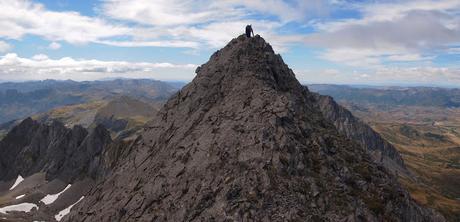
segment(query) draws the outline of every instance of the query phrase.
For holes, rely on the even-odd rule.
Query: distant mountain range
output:
[[[12,120],[25,118],[25,117],[48,111],[55,108],[64,106],[87,103],[101,100],[108,101],[121,96],[127,96],[131,98],[152,104],[166,100],[170,96],[178,90],[178,85],[164,82],[146,79],[116,79],[118,80],[84,82],[48,80],[17,83],[0,83],[0,123],[4,123]]]
[[[332,96],[336,101],[346,101],[350,103],[370,103],[383,106],[396,106],[400,105],[407,106],[424,106],[443,107],[447,108],[454,107],[460,107],[460,89],[454,88],[421,87],[357,87],[342,85],[315,84],[313,85],[308,85],[309,89],[320,94]]]

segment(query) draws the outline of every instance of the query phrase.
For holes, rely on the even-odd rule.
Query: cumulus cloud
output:
[[[24,0],[0,0],[0,34],[1,37],[13,39],[19,39],[28,34],[40,36],[53,41],[66,41],[70,43],[81,44],[86,43],[105,38],[123,35],[129,32],[128,28],[112,25],[101,19],[81,15],[76,12],[56,12],[47,10],[43,5]]]
[[[19,40],[28,35],[36,35],[53,42],[47,48],[54,49],[59,48],[59,41],[75,44],[97,43],[120,47],[175,47],[192,48],[209,47],[216,48],[221,47],[232,38],[242,33],[245,25],[250,23],[257,27],[255,31],[268,36],[280,50],[291,42],[292,37],[288,35],[280,35],[275,31],[290,21],[301,21],[308,16],[327,9],[325,1],[313,0],[304,1],[298,0],[290,2],[279,0],[271,0],[267,1],[257,0],[252,1],[234,0],[215,1],[207,0],[192,1],[188,0],[104,0],[96,10],[102,15],[95,17],[85,16],[73,11],[58,12],[47,9],[44,5],[27,0],[0,0],[0,37]],[[263,13],[274,16],[275,20],[253,19],[248,18]]]
[[[115,23],[103,18],[85,16],[73,11],[56,12],[46,9],[44,5],[26,0],[0,0],[0,37],[19,40],[28,35],[35,35],[54,42],[49,45],[50,50],[59,48],[57,41],[63,41],[74,44],[98,43],[124,47],[131,46],[137,47],[138,45],[149,46],[176,47],[193,47],[197,45],[188,43],[190,42],[158,39],[154,41],[148,41],[138,42],[135,29],[140,29],[122,24]],[[127,42],[120,42],[109,40],[120,37],[133,39]]]
[[[315,24],[318,32],[307,36],[304,41],[308,44],[328,48],[322,57],[336,62],[343,62],[347,64],[364,64],[359,61],[364,57],[366,57],[371,65],[387,60],[408,61],[425,60],[429,58],[434,58],[435,55],[448,49],[450,45],[460,44],[460,18],[458,14],[460,10],[460,2],[456,0],[447,0],[445,1],[411,1],[403,3],[367,4],[354,6],[362,13],[362,18],[327,22],[319,22]],[[358,54],[367,56],[357,57],[352,61],[347,55],[339,59],[336,55],[344,49],[348,50],[352,56]]]
[[[43,54],[36,55],[31,58],[23,58],[12,52],[0,57],[0,80],[4,81],[9,80],[32,80],[57,79],[93,80],[110,77],[145,78],[153,78],[161,80],[189,80],[193,78],[196,65],[192,64],[153,63],[143,62],[108,61],[77,59],[66,57],[58,59],[51,59],[47,56]]]

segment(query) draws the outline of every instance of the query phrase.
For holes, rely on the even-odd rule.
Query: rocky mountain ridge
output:
[[[365,148],[340,134],[332,122],[326,119],[320,109],[316,97],[300,84],[292,71],[261,37],[248,38],[240,36],[211,56],[210,61],[198,68],[196,78],[168,101],[145,130],[115,166],[112,172],[80,202],[64,220],[73,221],[240,221],[250,220],[271,221],[301,220],[322,221],[444,221],[443,217],[428,209],[419,206],[384,167],[375,164]]]
[[[314,93],[314,95],[317,100],[319,107],[325,118],[332,122],[339,132],[340,133],[348,138],[357,142],[363,147],[369,151],[374,161],[383,165],[392,173],[396,175],[402,175],[408,177],[413,177],[412,173],[407,169],[401,156],[395,147],[384,139],[368,125],[352,115],[350,111],[338,104],[329,96],[325,96]]]
[[[121,141],[112,141],[109,131],[100,125],[88,130],[78,125],[68,128],[61,122],[55,121],[48,124],[41,123],[30,118],[26,118],[9,132],[0,142],[0,215],[1,221],[59,221],[69,210],[75,204],[79,202],[94,185],[96,181],[101,180],[110,172],[119,156],[123,155],[123,151],[129,142]]]
[[[112,142],[109,132],[102,126],[95,127],[91,132],[80,126],[75,126],[71,129],[65,127],[62,123],[55,121],[51,125],[41,124],[29,118],[27,118],[11,130],[7,135],[0,143],[1,162],[0,177],[4,180],[10,180],[15,178],[19,175],[26,177],[38,172],[45,172],[49,180],[58,178],[69,183],[87,176],[95,178],[99,163],[101,153],[106,146]]]

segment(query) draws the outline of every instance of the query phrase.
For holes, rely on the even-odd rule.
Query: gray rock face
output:
[[[325,96],[314,93],[316,99],[320,109],[326,119],[332,122],[339,132],[340,133],[348,138],[358,142],[363,147],[368,150],[374,161],[383,165],[392,173],[411,177],[412,174],[408,171],[401,156],[394,146],[385,140],[369,126],[357,118],[352,115],[350,111],[336,103],[331,96]]]
[[[294,74],[283,61],[261,37],[248,38],[241,36],[232,41],[224,48],[213,54],[209,62],[199,68],[196,78],[168,101],[157,115],[156,121],[149,124],[145,131],[125,152],[122,159],[116,163],[113,171],[78,204],[64,220],[69,221],[444,221],[443,217],[417,205],[386,169],[374,163],[365,148],[341,135],[330,121],[326,120],[319,109],[314,96],[297,81]]]
[[[24,177],[31,175],[38,172],[45,172],[49,180],[58,178],[64,181],[69,182],[89,176],[95,178],[100,168],[101,156],[104,147],[111,143],[110,133],[104,128],[99,126],[89,132],[80,126],[76,126],[71,129],[66,128],[62,123],[56,121],[49,125],[41,124],[29,118],[28,118],[12,129],[0,143],[0,176],[1,180],[10,180],[16,178],[19,173]]]

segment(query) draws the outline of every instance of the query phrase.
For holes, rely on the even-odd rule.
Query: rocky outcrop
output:
[[[77,125],[71,129],[67,128],[60,122],[55,121],[48,125],[27,118],[11,130],[0,143],[0,209],[4,209],[0,213],[0,218],[4,221],[55,221],[66,214],[68,208],[82,199],[98,180],[103,180],[105,176],[111,173],[119,158],[125,155],[132,142],[126,141],[112,141],[109,133],[103,126],[99,125],[89,131],[82,127]],[[13,208],[19,204],[36,207],[29,212],[22,212],[20,208]]]
[[[113,171],[78,204],[64,220],[69,221],[294,221],[445,221],[442,217],[414,202],[393,176],[383,167],[375,163],[361,145],[340,134],[332,123],[326,119],[316,103],[315,97],[297,81],[293,72],[261,37],[248,38],[240,36],[212,55],[210,61],[200,67],[194,80],[168,101],[138,139],[127,149],[123,159],[116,163]]]
[[[58,178],[69,183],[74,180],[83,178],[89,176],[95,178],[99,169],[100,159],[104,147],[111,143],[110,133],[102,126],[96,127],[89,132],[80,126],[76,126],[71,129],[67,128],[61,123],[56,121],[49,125],[39,123],[29,118],[28,118],[12,129],[0,143],[0,177],[4,181],[13,179],[20,175],[26,177],[38,172],[44,172],[49,180]]]
[[[320,109],[326,119],[332,122],[339,132],[340,133],[348,138],[353,140],[369,151],[374,161],[383,165],[393,174],[411,177],[412,175],[407,169],[401,156],[394,146],[392,145],[384,139],[368,125],[352,115],[352,113],[345,108],[336,103],[331,96],[325,96],[314,93],[316,99]]]

